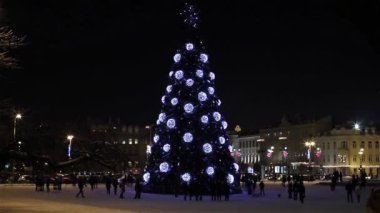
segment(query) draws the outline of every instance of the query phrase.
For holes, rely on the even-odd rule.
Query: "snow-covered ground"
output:
[[[209,196],[204,197],[203,201],[184,201],[182,196],[175,198],[171,195],[142,194],[142,200],[133,200],[134,192],[130,187],[127,191],[126,199],[120,199],[115,195],[107,196],[104,185],[99,185],[98,189],[91,191],[89,187],[85,188],[85,198],[76,198],[75,195],[78,190],[71,185],[63,185],[61,192],[51,191],[50,193],[44,192],[35,192],[33,185],[0,185],[0,213],[7,212],[16,213],[55,212],[59,213],[68,212],[72,213],[87,212],[92,213],[103,212],[134,212],[164,213],[169,212],[193,212],[197,213],[206,212],[225,212],[232,213],[255,212],[266,212],[297,213],[308,212],[306,213],[320,212],[324,213],[331,212],[335,212],[356,213],[365,212],[365,205],[369,192],[370,188],[365,189],[362,195],[362,202],[350,204],[346,203],[346,194],[343,186],[338,186],[335,192],[331,192],[328,186],[323,186],[306,183],[306,198],[304,204],[287,198],[286,189],[277,184],[272,184],[268,183],[266,186],[266,197],[253,197],[249,196],[245,193],[231,196],[230,201],[211,201]],[[280,198],[278,194],[282,195]]]

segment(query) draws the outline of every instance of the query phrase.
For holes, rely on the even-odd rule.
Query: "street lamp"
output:
[[[364,153],[364,148],[361,148],[359,152],[358,153],[360,156],[360,172],[362,169],[362,164],[363,160],[362,162],[362,156]]]
[[[68,135],[67,138],[69,140],[68,151],[68,158],[71,159],[71,151],[72,139],[75,137],[72,135]]]
[[[307,157],[309,162],[309,172],[311,175],[311,151],[312,147],[316,145],[314,141],[307,141],[306,143],[305,141],[305,146],[308,147],[308,153]]]
[[[15,144],[17,140],[16,139],[16,129],[17,121],[18,119],[22,119],[22,115],[19,113],[18,112],[15,116],[14,121],[14,127],[13,134],[14,138],[14,142]]]

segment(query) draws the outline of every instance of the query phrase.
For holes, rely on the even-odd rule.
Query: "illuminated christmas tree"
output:
[[[151,146],[148,164],[143,175],[143,179],[150,188],[157,186],[169,188],[176,183],[183,183],[202,182],[205,186],[213,181],[224,182],[231,185],[235,183],[239,167],[231,158],[232,147],[226,131],[228,125],[220,111],[221,101],[217,95],[215,87],[215,74],[211,71],[209,57],[202,42],[197,36],[199,21],[197,8],[192,4],[186,4],[185,9],[181,14],[187,27],[187,39],[176,52],[173,57],[174,63],[169,75],[169,83],[161,100],[163,105],[157,121],[157,125]]]

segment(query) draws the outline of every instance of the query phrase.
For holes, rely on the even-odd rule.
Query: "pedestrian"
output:
[[[255,194],[255,190],[257,186],[257,178],[255,178],[253,179],[252,190],[252,195],[254,198]]]
[[[184,199],[186,202],[187,199],[188,194],[190,197],[190,193],[189,190],[190,192],[189,187],[190,187],[188,182],[183,182],[182,187],[184,195]]]
[[[358,203],[360,203],[361,193],[361,188],[359,184],[358,184],[354,186],[354,190],[357,200]]]
[[[282,178],[282,185],[285,189],[286,185],[286,182],[287,180],[285,175],[283,175]]]
[[[122,178],[120,181],[119,186],[121,191],[119,197],[120,199],[124,199],[124,195],[126,188],[125,190],[126,184],[126,178]]]
[[[302,204],[304,203],[305,193],[305,187],[302,181],[299,186],[299,192],[300,200]]]
[[[265,192],[264,188],[265,186],[263,181],[261,181],[259,185],[260,191],[260,196],[265,196]]]
[[[112,184],[114,191],[114,195],[117,195],[117,190],[119,183],[118,185],[118,181],[116,177],[114,175],[112,179]]]
[[[135,187],[135,194],[136,192],[134,199],[141,199],[141,195],[142,187],[141,181],[138,177],[136,180]]]
[[[351,182],[347,183],[345,187],[347,194],[347,202],[350,203],[350,202],[353,203],[353,196],[352,198],[353,187]]]
[[[107,176],[106,179],[106,186],[107,194],[110,195],[111,193],[111,188],[112,180],[110,176]]]
[[[296,200],[298,199],[299,188],[299,184],[298,181],[295,181],[293,185],[293,199]]]
[[[76,197],[80,197],[78,196],[81,195],[83,199],[85,197],[84,194],[84,190],[83,192],[84,186],[86,186],[85,178],[80,176],[78,179],[78,184],[77,182],[79,191],[76,195]]]
[[[291,199],[292,199],[293,189],[293,184],[291,180],[288,184],[288,198]]]
[[[47,192],[50,192],[50,176],[47,176],[46,179],[45,184],[46,182],[46,188]]]
[[[227,180],[225,180],[223,184],[224,187],[225,201],[229,201],[230,188],[227,182]]]

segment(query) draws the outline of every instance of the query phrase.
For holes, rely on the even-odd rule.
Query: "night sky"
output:
[[[232,127],[239,123],[244,130],[264,127],[280,121],[283,114],[300,114],[310,118],[328,114],[335,115],[338,120],[379,120],[380,94],[378,75],[380,68],[380,55],[372,34],[353,17],[339,1],[318,0],[302,1],[260,1],[234,0],[206,1],[200,3],[202,21],[200,34],[204,40],[209,54],[212,67],[217,76],[217,91],[223,103],[222,110]],[[178,46],[182,44],[185,37],[179,13],[184,1],[170,0],[151,1],[145,0],[96,0],[56,1],[5,0],[2,12],[3,22],[11,26],[18,34],[27,36],[28,45],[16,53],[24,69],[11,72],[6,80],[2,79],[2,88],[14,103],[40,115],[45,119],[68,121],[88,116],[99,117],[115,116],[130,124],[147,124],[155,122],[161,106],[160,100],[168,81],[168,76],[172,63],[172,58]]]

